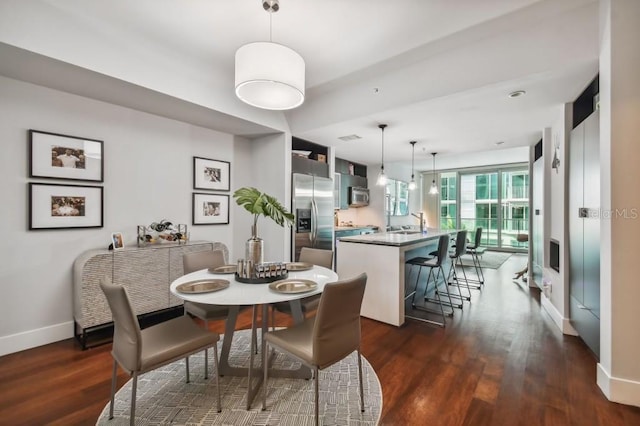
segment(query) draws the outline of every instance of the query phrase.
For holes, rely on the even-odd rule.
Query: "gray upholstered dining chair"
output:
[[[207,250],[190,253],[183,254],[183,269],[185,274],[197,271],[202,269],[213,268],[225,265],[224,254],[222,250]],[[199,303],[188,301],[184,301],[184,312],[192,315],[204,321],[205,327],[208,330],[208,321],[226,318],[229,312],[229,307],[227,306]]]
[[[364,413],[364,403],[362,373],[362,363],[360,349],[361,332],[360,313],[367,279],[367,275],[364,273],[354,278],[326,284],[322,293],[316,315],[307,319],[302,323],[289,328],[268,332],[265,336],[266,349],[263,354],[263,366],[268,366],[269,346],[273,347],[290,354],[314,370],[315,400],[315,414],[316,426],[319,422],[319,377],[318,372],[342,360],[353,352],[357,350],[361,409]],[[266,410],[266,399],[268,386],[268,368],[263,368],[264,374],[262,410]]]
[[[222,250],[207,250],[196,252],[183,254],[183,270],[185,274],[208,268],[214,268],[225,265],[224,254]],[[218,320],[227,318],[229,314],[229,306],[217,305],[184,301],[184,311],[185,315],[190,314],[204,321],[205,329],[208,329],[208,324],[210,320]],[[257,336],[254,332],[252,336],[257,353],[258,349],[257,340]],[[255,306],[254,309],[253,321],[255,321]],[[255,331],[255,326],[251,328]]]
[[[100,286],[105,295],[112,314],[114,325],[114,331],[112,351],[113,365],[109,415],[109,419],[113,419],[114,404],[117,376],[117,366],[119,365],[133,378],[131,399],[130,424],[135,425],[136,393],[138,376],[152,370],[185,357],[186,369],[186,381],[189,382],[189,356],[200,351],[205,351],[205,379],[208,378],[208,365],[207,348],[214,347],[215,374],[217,391],[217,409],[220,413],[220,392],[218,378],[218,357],[216,344],[219,340],[219,334],[200,328],[189,318],[184,315],[141,330],[136,316],[132,308],[126,289],[122,286],[111,284],[102,278]]]
[[[299,261],[331,269],[333,265],[333,251],[331,250],[318,249],[303,247],[300,252]],[[318,308],[320,298],[320,294],[304,298],[300,301],[303,315]],[[291,306],[289,302],[280,302],[272,305],[272,325],[275,326],[275,311],[277,311],[291,315]]]

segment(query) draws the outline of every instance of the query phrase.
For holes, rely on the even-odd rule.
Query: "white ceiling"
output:
[[[306,60],[307,97],[303,106],[285,114],[292,135],[334,147],[338,156],[369,164],[380,162],[380,133],[376,125],[383,122],[390,125],[385,133],[385,161],[411,161],[410,140],[418,140],[416,156],[418,170],[425,152],[455,153],[531,145],[540,139],[543,128],[553,125],[560,104],[572,101],[598,72],[598,0],[280,0],[281,11],[273,15],[273,40],[297,50]],[[269,39],[269,15],[263,11],[260,0],[32,0],[32,7],[46,8],[80,25],[64,27],[79,40],[89,35],[102,37],[122,52],[123,61],[116,66],[127,67],[124,55],[138,49],[200,68],[200,73],[213,75],[232,91],[235,49],[248,42]],[[25,14],[12,16],[13,21],[27,15],[28,8],[17,0],[3,0],[0,10],[6,17],[20,6]],[[4,42],[29,47],[29,22],[24,22],[25,35],[7,32]],[[112,62],[104,65],[104,74],[122,77]],[[526,90],[528,95],[510,100],[506,94],[517,89]],[[346,143],[336,138],[354,133],[363,139]],[[69,46],[90,55],[90,46]],[[73,62],[62,53],[58,59]],[[134,83],[144,86],[144,76]],[[218,111],[233,115],[234,111]]]

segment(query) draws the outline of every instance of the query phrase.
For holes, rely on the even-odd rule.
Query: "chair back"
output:
[[[205,250],[207,251],[202,251],[190,253],[185,253],[183,256],[183,265],[184,275],[198,270],[210,268],[214,268],[225,265],[224,254],[222,250]]]
[[[455,256],[456,258],[461,256],[465,254],[466,252],[466,247],[467,231],[465,230],[460,230],[462,231],[458,231],[456,238]]]
[[[483,229],[482,227],[478,227],[476,230],[475,236],[474,247],[476,249],[480,246],[481,242],[482,233]]]
[[[360,347],[361,330],[360,321],[360,314],[367,278],[366,272],[352,279],[343,280],[325,285],[320,301],[315,320],[313,332],[313,362],[321,369],[338,362],[352,352]]]
[[[112,351],[113,357],[117,360],[121,367],[130,373],[140,369],[141,351],[142,346],[141,339],[141,332],[137,318],[132,308],[126,289],[120,285],[114,285],[103,278],[100,282],[100,286],[107,300],[111,311],[114,324],[114,331]]]
[[[302,262],[307,262],[312,264],[330,269],[332,269],[333,261],[333,251],[331,250],[318,249],[303,247],[300,252],[299,261]]]
[[[449,242],[450,238],[448,234],[440,235],[437,250],[437,255],[436,253],[437,259],[436,266],[441,266],[444,260],[447,258],[449,249]]]

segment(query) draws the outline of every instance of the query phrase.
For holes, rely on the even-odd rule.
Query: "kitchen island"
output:
[[[341,279],[352,277],[366,271],[368,278],[361,312],[362,316],[400,327],[405,322],[405,271],[409,269],[405,264],[406,260],[420,256],[425,257],[431,252],[436,250],[439,237],[444,234],[450,235],[456,231],[434,229],[428,228],[425,234],[418,231],[406,231],[379,233],[339,238],[336,248],[337,264],[337,273]],[[412,278],[410,285],[412,290],[415,283]],[[428,274],[421,274],[425,281]]]

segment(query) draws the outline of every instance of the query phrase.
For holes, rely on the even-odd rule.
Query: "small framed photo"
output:
[[[193,214],[192,218],[193,225],[206,225],[229,224],[229,195],[225,195],[204,193],[193,193]]]
[[[223,191],[230,191],[230,163],[226,161],[223,161],[198,157],[194,157],[194,189],[199,189]]]
[[[48,178],[104,182],[104,172],[103,141],[73,136],[64,135],[34,130],[29,130],[29,177]]]
[[[103,187],[76,185],[67,185],[36,183],[29,183],[29,230],[48,229],[91,228],[103,228]]]
[[[113,248],[115,250],[123,249],[124,247],[124,242],[122,233],[118,232],[114,233],[112,233],[112,238],[111,236]]]

